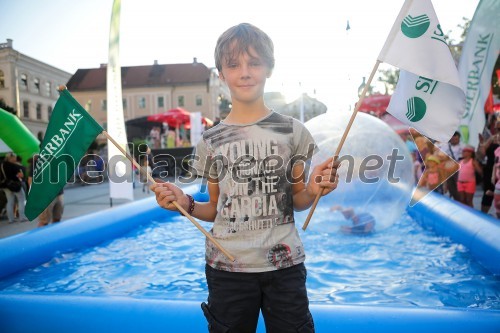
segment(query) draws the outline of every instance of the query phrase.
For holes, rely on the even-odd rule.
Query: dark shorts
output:
[[[263,315],[267,333],[274,333],[303,332],[307,333],[314,332],[314,323],[308,307],[308,300],[305,282],[307,273],[303,263],[295,266],[275,271],[256,273],[250,273],[228,272],[214,269],[207,264],[205,269],[209,294],[208,299],[208,305],[202,302],[202,309],[207,320],[210,333],[228,332],[247,333],[255,333],[260,310]]]

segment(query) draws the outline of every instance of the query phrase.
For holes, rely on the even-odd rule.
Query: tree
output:
[[[451,52],[456,64],[458,64],[461,55],[463,44],[465,40],[467,33],[471,23],[471,20],[463,16],[462,19],[463,23],[456,26],[461,29],[460,40],[457,41],[450,37],[452,32],[450,29],[444,36],[446,40]]]
[[[5,99],[0,98],[0,108],[6,111],[15,115],[17,115],[17,114],[16,110],[12,107],[7,105],[4,100]]]
[[[396,87],[399,77],[399,69],[395,68],[389,68],[387,69],[379,69],[378,72],[379,74],[378,81],[383,83],[385,88],[385,90],[384,94],[392,94],[394,91]]]

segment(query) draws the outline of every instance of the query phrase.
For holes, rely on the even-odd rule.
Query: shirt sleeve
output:
[[[199,141],[199,142],[195,148],[193,158],[192,168],[192,172],[198,176],[206,178],[217,178],[217,170],[215,161],[206,141],[203,139]]]
[[[295,148],[292,160],[292,165],[299,161],[308,162],[310,161],[313,155],[317,153],[319,149],[314,140],[314,139],[309,131],[302,123],[295,119],[293,119],[293,123],[294,141]]]

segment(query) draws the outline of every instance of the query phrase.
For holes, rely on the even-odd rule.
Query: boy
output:
[[[231,94],[232,110],[223,122],[204,132],[202,141],[197,145],[193,166],[198,175],[208,179],[209,202],[198,203],[171,183],[159,183],[152,186],[159,205],[170,210],[177,210],[171,202],[175,200],[195,218],[215,222],[211,232],[224,248],[237,259],[233,262],[226,258],[210,241],[206,240],[206,276],[209,293],[208,304],[202,303],[202,309],[208,321],[210,332],[255,332],[260,309],[265,320],[267,332],[314,332],[314,325],[308,307],[308,299],[305,285],[306,275],[304,250],[294,223],[293,210],[303,210],[309,208],[319,190],[326,194],[336,188],[338,180],[336,172],[339,163],[332,164],[330,159],[315,167],[306,186],[305,182],[305,160],[309,159],[316,148],[312,137],[302,124],[293,118],[280,115],[267,108],[263,100],[264,86],[274,67],[273,43],[263,31],[247,23],[243,23],[229,29],[219,37],[215,51],[215,57],[220,79],[227,84]]]

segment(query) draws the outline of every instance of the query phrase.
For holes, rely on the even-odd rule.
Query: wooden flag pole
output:
[[[188,213],[185,210],[181,205],[179,205],[177,201],[173,201],[172,204],[186,217],[224,254],[227,258],[234,262],[235,258],[229,253],[217,242],[210,233],[209,233]],[[147,171],[136,162],[134,158],[127,153],[106,131],[101,132],[106,136],[106,138],[112,142],[141,172],[145,172],[147,174],[147,178],[153,183],[157,183]]]
[[[352,125],[360,107],[364,99],[373,78],[381,62],[380,60],[377,60],[374,66],[367,82],[364,88],[352,114],[348,124],[345,130],[333,157],[332,156],[333,163],[338,159],[340,151],[345,141],[349,131]],[[305,222],[302,228],[305,231],[310,221],[321,196],[322,196],[324,189],[322,189],[316,196],[314,200]]]

